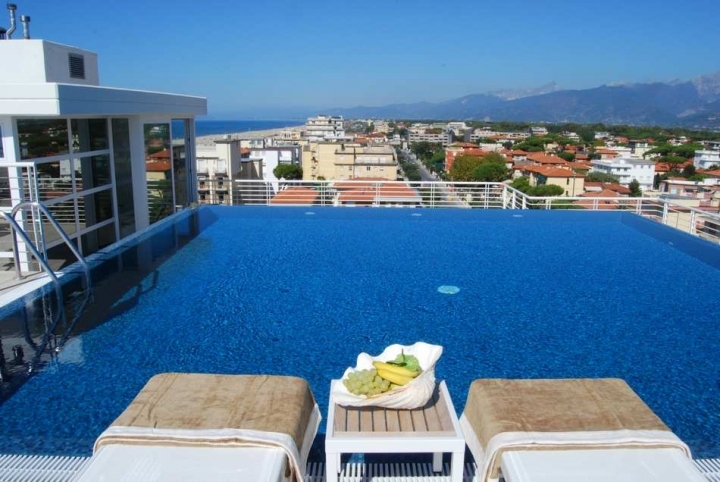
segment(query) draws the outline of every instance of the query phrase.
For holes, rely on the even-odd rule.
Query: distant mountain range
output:
[[[564,123],[562,122],[673,126],[700,129],[720,129],[720,72],[686,81],[676,80],[667,82],[608,85],[582,90],[561,90],[555,82],[535,89],[512,91],[497,91],[470,95],[437,103],[423,102],[372,107],[361,106],[350,108],[326,109],[324,113],[352,118],[439,119],[506,121]]]

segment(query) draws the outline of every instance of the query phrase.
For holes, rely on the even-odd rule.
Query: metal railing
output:
[[[199,192],[198,204],[287,206],[388,207],[423,208],[512,209],[615,211],[620,210],[630,212],[713,242],[720,243],[720,206],[700,208],[700,199],[667,199],[659,197],[597,197],[589,195],[574,197],[534,197],[517,190],[504,183],[477,183],[473,182],[353,180],[311,181],[223,180],[222,186],[207,178]]]
[[[50,212],[41,202],[25,201],[18,204],[8,213],[0,211],[0,216],[10,224],[15,270],[17,279],[22,279],[23,277],[18,238],[22,240],[26,247],[52,281],[57,299],[57,311],[47,325],[42,341],[39,345],[29,342],[36,349],[36,359],[43,353],[53,337],[58,324],[62,322],[65,330],[56,348],[62,347],[67,340],[92,296],[92,280],[89,266],[70,238]],[[49,264],[47,258],[44,254],[45,250],[44,245],[36,246],[15,218],[19,212],[30,208],[32,212],[32,222],[40,222],[43,214],[76,258],[82,269],[84,284],[84,297],[71,322],[67,323],[65,303],[59,278]]]

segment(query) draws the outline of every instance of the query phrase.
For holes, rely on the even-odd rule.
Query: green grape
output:
[[[390,383],[382,378],[377,374],[377,370],[373,368],[353,371],[348,374],[347,378],[342,380],[344,385],[351,394],[362,396],[370,396],[384,393],[390,389]]]

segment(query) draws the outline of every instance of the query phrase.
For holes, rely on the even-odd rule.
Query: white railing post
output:
[[[696,211],[692,210],[691,213],[689,230],[690,234],[695,235],[697,234],[696,229],[696,215],[697,215]]]
[[[662,224],[667,225],[668,219],[668,209],[669,207],[667,201],[663,201],[663,209],[662,220]]]

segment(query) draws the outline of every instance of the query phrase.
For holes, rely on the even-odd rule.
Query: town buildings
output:
[[[591,161],[592,167],[591,172],[599,172],[612,175],[618,177],[621,185],[628,186],[633,180],[637,180],[642,190],[649,190],[653,187],[655,172],[655,162],[650,160],[627,158],[615,158],[597,159]]]
[[[693,163],[696,168],[705,169],[709,169],[715,166],[720,166],[720,149],[716,150],[699,150],[695,152]]]
[[[377,178],[389,180],[396,180],[398,175],[398,161],[395,149],[388,145],[372,145],[366,146],[356,143],[318,142],[310,142],[302,148],[302,167],[304,180],[316,180],[320,179],[333,180],[343,180],[363,178]]]
[[[306,122],[304,138],[311,142],[347,139],[344,128],[344,121],[342,116],[334,116],[321,115],[314,117],[309,117]]]
[[[242,169],[242,153],[239,139],[226,138],[215,141],[213,146],[197,146],[197,196],[199,204],[232,204],[232,194],[233,180],[243,177],[241,173]],[[246,171],[251,171],[252,166],[247,166]],[[246,172],[246,176],[253,176]]]

